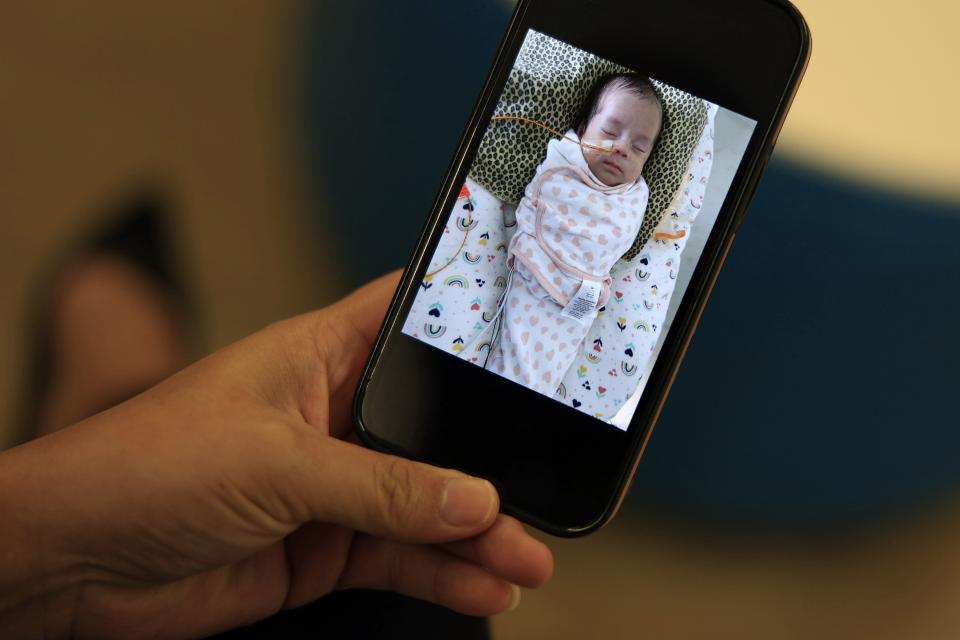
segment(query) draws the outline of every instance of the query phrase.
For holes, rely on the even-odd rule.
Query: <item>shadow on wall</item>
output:
[[[846,183],[782,160],[774,160],[745,221],[636,479],[632,503],[656,503],[671,511],[721,520],[781,525],[846,523],[886,515],[933,500],[960,484],[960,432],[953,428],[955,364],[960,358],[960,343],[950,334],[960,321],[960,301],[950,294],[960,269],[960,210]],[[509,16],[505,4],[475,0],[460,3],[321,3],[314,11],[304,73],[307,146],[329,212],[323,226],[334,229],[344,260],[344,291],[407,261]]]
[[[328,212],[323,227],[335,230],[344,265],[344,292],[407,262],[431,207],[466,121],[478,96],[511,12],[506,3],[489,0],[463,0],[458,2],[414,3],[370,1],[356,3],[322,2],[313,7],[304,73],[307,153],[317,172],[317,191],[322,193]]]

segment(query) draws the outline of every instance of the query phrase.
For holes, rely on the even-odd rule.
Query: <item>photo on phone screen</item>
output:
[[[669,327],[753,133],[756,121],[533,30],[528,30],[496,107],[402,328],[405,334],[625,431],[628,427]]]

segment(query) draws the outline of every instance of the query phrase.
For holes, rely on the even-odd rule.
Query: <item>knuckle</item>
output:
[[[392,456],[386,456],[374,466],[374,476],[376,499],[375,507],[382,522],[391,530],[402,530],[414,519],[419,502],[416,475],[412,463]]]

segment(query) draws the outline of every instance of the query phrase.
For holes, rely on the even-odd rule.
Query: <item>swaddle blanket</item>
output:
[[[516,210],[518,229],[511,242],[509,253],[511,263],[520,261],[558,304],[567,305],[586,280],[598,283],[602,289],[596,307],[603,307],[609,296],[610,270],[632,244],[641,225],[649,193],[646,183],[642,177],[631,183],[614,186],[605,185],[590,171],[575,133],[569,130],[567,138],[550,140],[545,160],[539,167]]]
[[[610,187],[597,179],[589,169],[575,134],[571,131],[565,139],[550,141],[545,161],[539,167],[516,211],[518,229],[510,244],[508,263],[514,270],[499,310],[501,317],[487,368],[544,395],[553,397],[565,373],[576,357],[580,346],[599,308],[605,305],[609,297],[611,267],[632,244],[642,221],[647,201],[648,189],[642,177],[630,183]]]

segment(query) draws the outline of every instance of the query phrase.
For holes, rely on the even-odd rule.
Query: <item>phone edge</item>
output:
[[[407,453],[382,441],[371,433],[364,423],[362,409],[367,382],[373,373],[374,363],[382,351],[387,335],[391,332],[396,321],[396,311],[416,272],[416,258],[425,242],[429,239],[434,222],[431,215],[425,220],[414,248],[404,267],[403,272],[360,376],[357,389],[354,394],[351,412],[355,431],[365,446],[388,453],[416,459]],[[455,147],[455,151],[429,210],[433,212],[444,198],[444,194],[449,191],[449,181],[459,165],[456,160],[461,154],[467,140],[475,129],[488,94],[507,47],[532,0],[519,0],[502,35],[480,91]]]

